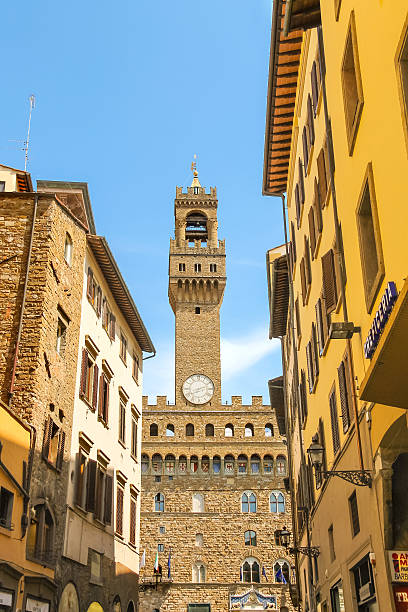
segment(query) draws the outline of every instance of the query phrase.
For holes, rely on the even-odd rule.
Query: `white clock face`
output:
[[[210,378],[201,374],[194,374],[185,380],[182,388],[185,398],[190,402],[194,404],[205,404],[212,398],[214,391],[214,384]]]

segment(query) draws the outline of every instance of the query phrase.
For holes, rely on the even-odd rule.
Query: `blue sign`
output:
[[[393,282],[389,282],[382,298],[378,309],[375,315],[373,322],[366,339],[364,346],[364,353],[366,358],[370,359],[373,355],[378,344],[382,332],[393,308],[393,307],[398,295],[395,283]]]

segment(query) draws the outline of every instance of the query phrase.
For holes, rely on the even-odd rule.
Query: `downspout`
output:
[[[289,255],[288,246],[288,239],[286,218],[285,195],[281,193],[284,234],[286,255],[288,264],[289,278],[289,293],[290,303],[289,314],[294,366],[294,380],[297,390],[299,385],[299,379],[298,378],[299,370],[295,332],[294,319],[295,307],[293,287],[293,272]],[[311,556],[308,554],[308,572],[309,598],[310,608],[312,612],[316,610],[312,579],[313,571]],[[299,404],[297,401],[297,416],[299,441],[301,456],[302,465],[304,461],[304,453]],[[309,529],[309,511],[307,508],[306,525],[307,544],[309,548],[311,539]],[[298,580],[298,593],[300,596],[300,576],[298,567],[299,563],[298,555],[296,552],[295,557],[295,562]],[[294,547],[297,547],[297,538],[294,537]],[[292,508],[296,507],[296,501]],[[298,532],[294,530],[294,536]]]
[[[326,83],[326,68],[324,48],[322,26],[318,26],[317,28],[320,63],[322,94],[324,111],[325,125],[328,143],[328,153],[329,169],[333,206],[333,211],[336,241],[336,255],[339,261],[340,275],[340,288],[344,319],[345,323],[349,322],[345,288],[346,275],[345,274],[345,262],[344,251],[338,215],[336,191],[334,177],[334,153],[331,123],[328,110]],[[350,338],[346,340],[347,346],[347,350],[350,357],[350,366],[351,376],[354,418],[355,422],[358,452],[360,465],[360,469],[364,471],[364,463],[362,451],[361,437],[356,393],[354,367],[351,342]]]
[[[150,356],[144,357],[142,359],[142,361],[147,360],[156,356],[156,349],[155,351],[154,349],[153,354],[149,355]]]
[[[9,406],[10,406],[13,398],[15,377],[20,343],[25,305],[31,260],[33,240],[38,203],[38,194],[35,194],[34,199],[33,216],[32,220],[30,238],[25,277],[22,302],[19,321],[16,344],[14,354],[13,364],[9,394]]]

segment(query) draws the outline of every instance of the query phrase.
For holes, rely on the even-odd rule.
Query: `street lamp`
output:
[[[279,535],[282,546],[283,546],[288,550],[290,554],[300,553],[309,557],[318,557],[320,553],[320,548],[316,546],[304,547],[289,547],[291,534],[284,525],[282,530],[280,531]]]
[[[372,479],[370,472],[366,470],[322,470],[324,447],[318,443],[316,437],[314,437],[311,444],[307,450],[309,457],[314,469],[316,482],[317,482],[318,477],[325,476],[337,476],[358,486],[367,486],[371,487]]]

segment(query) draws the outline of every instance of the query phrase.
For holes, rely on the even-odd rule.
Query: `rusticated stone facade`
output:
[[[145,565],[141,571],[140,612],[180,612],[245,610],[250,603],[252,609],[292,610],[288,584],[292,579],[292,560],[283,547],[276,543],[275,532],[291,524],[290,496],[286,490],[286,447],[279,434],[273,408],[263,404],[262,397],[254,396],[250,405],[243,405],[241,396],[233,396],[231,404],[221,404],[221,381],[219,313],[225,285],[225,243],[217,239],[217,202],[215,188],[206,193],[196,178],[185,194],[178,187],[175,202],[176,238],[170,243],[169,298],[176,318],[175,349],[176,358],[175,381],[175,405],[170,405],[165,396],[159,396],[153,406],[144,398],[143,413],[141,551],[145,550]],[[183,390],[184,381],[199,373],[197,395],[188,397]],[[201,384],[209,385],[211,397],[199,398]],[[154,573],[156,554],[162,571],[161,577]],[[207,607],[194,608],[192,604],[201,604]]]
[[[53,195],[26,193],[0,193],[0,249],[2,262],[0,268],[0,384],[1,398],[14,412],[35,427],[36,437],[30,487],[30,502],[28,520],[27,557],[43,566],[55,568],[57,559],[62,549],[64,531],[65,505],[61,503],[66,494],[74,392],[75,388],[82,288],[82,276],[86,239],[86,229],[75,220],[70,211],[60,206]],[[55,609],[55,596],[48,581],[30,582],[26,579],[26,596],[38,597],[49,601],[50,612]],[[61,316],[67,325],[62,350],[56,351],[58,320]],[[64,253],[67,231],[74,246],[71,266],[64,260]],[[21,313],[21,332],[13,383],[13,369]],[[23,297],[26,274],[27,278],[25,303],[23,308]],[[31,236],[32,240],[30,265],[27,273]],[[41,528],[41,537],[36,535]]]

